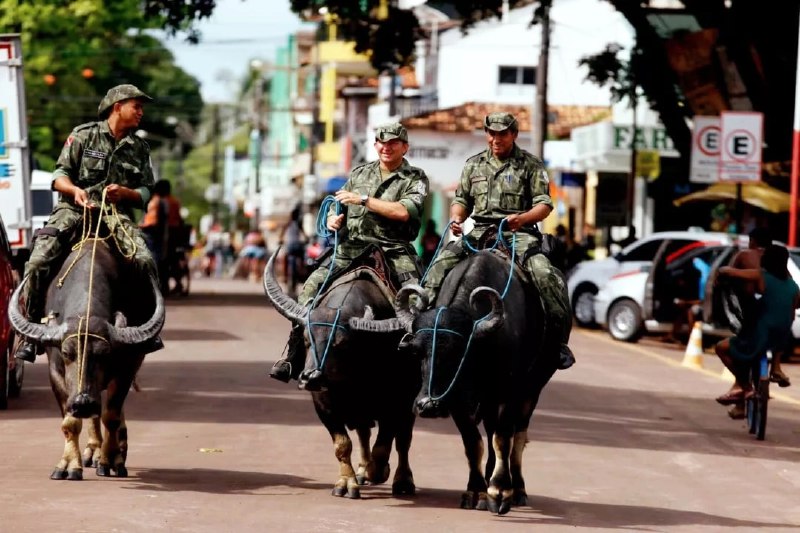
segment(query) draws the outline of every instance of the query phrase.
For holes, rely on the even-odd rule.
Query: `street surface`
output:
[[[692,532],[800,530],[800,426],[800,370],[796,364],[785,366],[796,386],[781,390],[773,385],[766,442],[759,442],[746,432],[743,421],[732,421],[713,398],[728,389],[714,356],[706,354],[703,372],[680,366],[684,351],[646,340],[634,345],[615,342],[605,332],[575,330],[571,344],[579,362],[570,370],[558,373],[545,390],[531,426],[524,464],[529,504],[502,517],[457,508],[468,477],[461,442],[451,420],[418,420],[410,455],[418,495],[393,499],[390,484],[364,487],[361,501],[336,498],[329,493],[339,473],[329,436],[316,417],[308,393],[267,378],[267,370],[283,349],[290,324],[269,307],[259,284],[242,281],[194,279],[190,298],[168,300],[167,324],[162,335],[168,348],[148,357],[139,376],[141,392],[131,392],[125,409],[129,432],[128,479],[100,478],[87,468],[82,482],[51,481],[48,476],[64,450],[58,411],[48,381],[45,357],[28,366],[21,399],[12,400],[8,411],[0,412],[0,451],[7,462],[0,476],[0,532],[290,532],[367,531],[373,532],[596,531],[606,530]]]

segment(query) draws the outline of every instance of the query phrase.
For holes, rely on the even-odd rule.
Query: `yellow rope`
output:
[[[88,208],[84,204],[83,211],[83,220],[81,238],[71,249],[73,251],[80,251],[75,256],[63,275],[59,278],[57,283],[58,287],[62,287],[64,281],[80,258],[84,244],[88,241],[106,241],[110,238],[113,238],[118,251],[122,257],[129,260],[135,257],[138,247],[135,238],[128,233],[125,228],[115,204],[105,204],[106,189],[103,189],[101,205],[98,217],[98,225],[94,236],[91,236],[90,217],[87,217]],[[108,224],[109,235],[103,237],[99,237],[100,225],[107,207],[110,207],[111,213],[109,216],[112,224]],[[115,228],[117,227],[120,229],[131,246],[131,252],[126,254],[123,247],[117,238]]]
[[[90,219],[87,204],[83,205],[83,215],[81,239],[72,247],[72,251],[78,251],[71,263],[57,282],[58,287],[62,287],[64,281],[81,257],[84,245],[88,240],[93,242],[89,278],[86,316],[80,316],[77,332],[66,337],[62,342],[62,348],[65,341],[72,337],[77,337],[78,347],[79,383],[79,390],[83,388],[84,368],[89,337],[97,338],[111,344],[107,339],[99,335],[89,333],[89,319],[91,315],[91,309],[93,280],[97,243],[113,238],[118,251],[126,259],[132,259],[137,253],[137,242],[126,230],[115,204],[106,204],[107,189],[103,189],[96,229],[92,237]],[[109,235],[101,238],[100,233],[104,215],[110,205],[111,216],[111,224],[108,224]],[[132,250],[130,254],[126,254],[120,242],[117,238],[115,229],[118,227],[130,243]],[[85,318],[86,325],[84,333],[85,341],[81,344],[81,327]]]

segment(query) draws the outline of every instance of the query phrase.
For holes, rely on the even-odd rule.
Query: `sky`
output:
[[[217,0],[217,5],[211,18],[203,20],[197,27],[202,33],[201,43],[192,46],[180,36],[164,39],[165,44],[175,56],[177,64],[200,81],[203,99],[207,102],[231,101],[235,96],[239,85],[252,59],[274,60],[276,47],[286,44],[288,36],[301,27],[302,22],[290,9],[290,0]]]

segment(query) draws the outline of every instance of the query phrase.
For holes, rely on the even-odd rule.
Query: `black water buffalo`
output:
[[[128,270],[103,240],[90,240],[67,257],[60,271],[50,284],[46,300],[46,323],[34,323],[27,320],[19,308],[20,291],[27,279],[16,289],[9,306],[9,315],[12,326],[23,336],[44,345],[48,356],[50,381],[63,417],[61,428],[66,440],[62,458],[52,473],[51,479],[81,480],[83,476],[79,439],[83,418],[91,418],[88,443],[83,453],[83,466],[96,466],[97,475],[108,476],[113,471],[118,477],[126,477],[127,433],[123,410],[123,404],[147,350],[143,348],[161,331],[165,317],[164,303],[156,281]],[[99,416],[107,431],[103,439]],[[101,393],[104,389],[107,395],[101,405]]]
[[[438,295],[435,307],[415,316],[410,336],[404,340],[400,352],[411,352],[422,358],[423,386],[416,405],[421,417],[439,417],[451,415],[461,434],[469,466],[469,478],[466,492],[462,496],[461,507],[487,509],[499,514],[506,514],[512,505],[523,505],[527,501],[521,467],[529,422],[542,390],[557,368],[558,360],[557,349],[542,349],[542,311],[538,296],[520,280],[519,267],[515,271],[505,296],[501,299],[508,281],[510,260],[494,252],[482,251],[461,262],[448,275]],[[489,450],[485,473],[481,472],[483,446],[478,425],[483,420]],[[420,287],[404,287],[400,293],[420,291]],[[400,303],[409,301],[404,296]]]
[[[361,317],[387,319],[395,316],[391,292],[367,269],[358,269],[339,278],[327,289],[310,312],[282,292],[272,273],[274,254],[264,272],[265,292],[278,312],[294,323],[306,325],[306,347],[309,348],[308,332],[313,336],[319,365],[310,349],[307,370],[318,369],[323,372],[327,386],[325,390],[311,392],[318,417],[329,432],[334,444],[334,453],[340,465],[340,474],[331,494],[351,498],[360,498],[359,485],[367,481],[374,484],[386,482],[390,474],[389,459],[393,439],[398,453],[398,463],[391,490],[395,495],[414,494],[415,487],[408,457],[415,417],[414,401],[420,386],[420,367],[414,361],[399,356],[397,348],[402,332],[396,327],[387,333],[378,328],[367,331],[354,330],[349,325],[351,320]],[[347,429],[356,430],[361,447],[361,457],[357,473],[351,463],[352,444]],[[369,448],[371,428],[378,422],[378,433],[373,449]]]

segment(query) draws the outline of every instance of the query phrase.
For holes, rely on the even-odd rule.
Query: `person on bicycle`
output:
[[[47,285],[69,251],[75,232],[79,233],[86,211],[98,212],[104,191],[106,202],[114,209],[106,211],[103,215],[123,254],[132,258],[142,275],[158,279],[156,264],[133,217],[132,208],[144,208],[150,199],[154,180],[150,159],[150,149],[146,142],[134,134],[142,118],[144,104],[153,99],[133,85],[123,84],[111,88],[100,102],[98,109],[99,120],[80,125],[73,129],[62,148],[53,176],[52,188],[60,193],[59,200],[44,228],[39,231],[30,257],[25,266],[25,276],[28,280],[24,289],[27,318],[36,323],[43,318]],[[26,339],[15,353],[16,357],[33,363],[37,354],[37,346]],[[161,349],[163,345],[159,336],[149,350]]]
[[[754,361],[768,350],[773,350],[773,369],[770,378],[781,386],[789,386],[789,381],[780,368],[780,353],[790,341],[792,323],[795,316],[795,309],[800,308],[800,289],[788,272],[787,263],[789,259],[787,248],[779,245],[771,244],[765,247],[760,263],[760,269],[741,269],[728,266],[719,268],[719,275],[731,277],[754,282],[761,297],[757,302],[756,315],[753,328],[745,330],[739,334],[719,342],[716,346],[716,352],[722,362],[735,375],[736,381],[729,391],[715,400],[724,405],[737,404],[751,395],[753,391],[749,379],[749,370]]]
[[[333,208],[327,214],[326,225],[329,231],[339,231],[346,222],[347,237],[338,245],[330,279],[346,270],[352,261],[371,245],[376,245],[383,251],[394,278],[403,285],[418,281],[420,274],[419,259],[412,243],[419,233],[423,206],[429,190],[429,182],[424,170],[409,164],[405,157],[409,147],[407,130],[400,123],[388,123],[376,127],[374,147],[379,160],[353,168],[343,188],[336,192],[335,198],[347,212],[338,214]],[[295,325],[291,331],[286,358],[277,361],[269,373],[272,378],[285,382],[298,377],[305,359],[305,344],[302,325]],[[297,299],[299,305],[309,305],[328,276],[330,256],[307,278]],[[308,391],[314,386],[309,379]]]
[[[515,235],[516,256],[520,258],[538,290],[546,316],[546,337],[552,340],[551,348],[559,351],[561,369],[569,368],[575,361],[568,344],[572,323],[571,310],[563,274],[539,251],[542,238],[537,225],[551,213],[553,205],[549,192],[549,180],[542,161],[517,145],[518,123],[512,114],[500,112],[487,115],[483,121],[488,149],[467,159],[450,209],[451,229],[454,236],[461,236],[441,251],[430,267],[424,285],[430,304],[434,303],[439,290],[448,272],[470,252],[464,242],[465,238],[474,246],[487,230],[504,222],[503,237],[509,245]],[[462,237],[464,220],[471,215],[475,223],[471,233]]]

